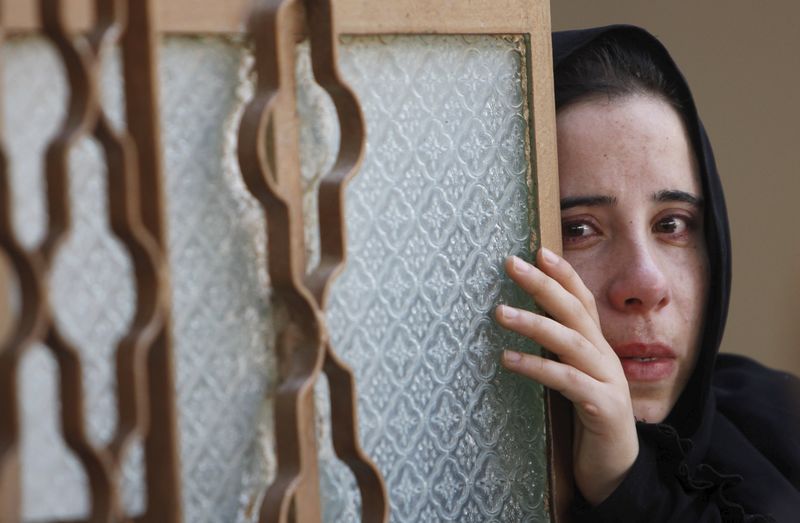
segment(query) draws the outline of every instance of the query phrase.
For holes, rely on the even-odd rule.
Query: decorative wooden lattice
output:
[[[563,450],[547,438],[564,428],[566,409],[552,408],[541,422],[539,441],[519,441],[542,451],[533,492],[523,491],[531,466],[506,467],[501,459],[516,460],[496,443],[497,431],[527,432],[520,413],[510,417],[497,402],[506,392],[513,406],[535,398],[544,413],[542,393],[511,384],[495,385],[497,340],[484,320],[471,325],[485,350],[479,354],[457,354],[429,369],[440,387],[417,412],[439,417],[440,407],[457,406],[452,441],[469,442],[465,416],[483,417],[471,430],[497,429],[471,447],[480,459],[459,454],[465,447],[437,443],[428,472],[389,471],[393,465],[420,459],[416,454],[381,456],[382,448],[366,447],[379,455],[373,464],[359,444],[357,414],[380,403],[359,401],[354,376],[364,377],[364,365],[353,371],[343,361],[354,354],[350,347],[333,347],[331,340],[353,342],[351,331],[340,322],[352,296],[358,294],[352,273],[338,289],[333,283],[346,259],[345,185],[361,166],[368,132],[358,99],[367,99],[373,114],[392,116],[367,81],[360,81],[358,98],[340,75],[339,46],[345,34],[348,74],[358,76],[358,57],[393,42],[380,35],[480,35],[435,37],[421,42],[465,62],[489,49],[473,66],[464,66],[466,86],[482,73],[480,60],[505,62],[503,102],[485,104],[463,92],[462,122],[442,133],[461,142],[449,148],[464,164],[439,179],[397,180],[400,205],[407,205],[413,184],[423,180],[432,196],[416,203],[467,213],[456,227],[452,221],[424,235],[442,235],[442,254],[460,233],[470,249],[489,249],[491,257],[511,247],[528,253],[541,244],[559,250],[547,3],[537,1],[504,0],[500,7],[484,1],[445,14],[443,2],[400,1],[370,9],[354,0],[261,0],[251,3],[238,0],[225,5],[225,16],[213,21],[212,1],[198,3],[202,31],[239,32],[243,13],[253,53],[254,92],[241,117],[235,149],[245,186],[264,214],[270,289],[286,311],[275,347],[279,383],[266,400],[274,410],[276,472],[246,512],[251,521],[320,521],[327,496],[356,493],[362,521],[387,521],[390,506],[401,509],[391,519],[512,517],[537,499],[536,514],[558,519],[569,483]],[[85,521],[181,521],[191,510],[180,507],[187,480],[181,473],[170,285],[169,265],[158,85],[158,33],[170,25],[192,33],[179,11],[193,9],[191,1],[95,0],[94,18],[81,19],[77,29],[68,28],[70,1],[41,0],[38,25],[16,11],[11,18],[17,30],[39,26],[63,63],[69,89],[66,116],[44,155],[47,225],[43,240],[31,248],[20,241],[12,222],[15,205],[5,156],[0,154],[0,460],[0,521],[21,521],[21,433],[20,366],[25,355],[38,345],[46,346],[58,364],[61,435],[86,474],[90,504]],[[86,138],[99,144],[105,167],[108,223],[131,263],[135,306],[130,325],[114,349],[117,425],[109,442],[100,445],[86,433],[87,405],[81,351],[60,328],[48,285],[55,263],[72,228],[75,202],[69,193],[69,155]],[[318,209],[318,262],[309,270],[308,212],[304,205],[301,157],[309,152],[299,136],[297,58],[309,54],[313,81],[329,96],[338,124],[338,147],[333,164],[314,187]],[[331,438],[336,454],[352,473],[353,483],[326,491],[319,479],[328,465],[320,458],[314,387],[323,375],[329,386]],[[138,441],[144,448],[146,502],[138,516],[126,512],[121,485],[125,460]],[[118,47],[124,86],[124,125],[113,124],[101,96],[101,69]],[[482,290],[501,281],[488,256],[471,258],[462,270],[480,272],[462,286],[480,294],[478,307],[462,314],[480,318],[501,294]],[[492,234],[483,214],[486,205],[510,207],[495,225],[524,236],[511,243],[472,239],[471,234]],[[435,491],[387,492],[382,473],[392,488],[406,488],[409,478],[452,481]],[[490,139],[509,143],[486,145],[470,125],[485,114],[501,120]],[[506,177],[494,177],[477,152],[504,157],[497,168],[515,165]],[[433,184],[452,188],[464,172],[476,179],[462,184],[478,198],[452,196]],[[12,316],[5,301],[7,281],[14,281],[20,298]],[[413,153],[439,155],[447,150],[431,139]],[[379,194],[382,200],[365,204],[393,206],[375,187],[357,195]],[[437,347],[414,359],[435,361]],[[446,383],[462,379],[463,391],[455,393]],[[478,485],[452,487],[453,476]],[[377,129],[373,144],[392,139]],[[369,223],[357,231],[366,246]],[[431,298],[431,306],[462,310]],[[439,343],[432,333],[419,335],[433,344]],[[419,206],[413,220],[428,220]],[[435,420],[418,424],[431,433]],[[414,444],[422,448],[432,440],[427,436]],[[408,398],[395,400],[399,413]],[[447,86],[425,81],[444,93]],[[491,77],[480,82],[491,91]]]
[[[264,209],[269,227],[270,249],[269,267],[273,286],[286,303],[291,320],[279,339],[278,352],[286,357],[282,366],[285,370],[275,398],[276,425],[283,428],[276,433],[277,476],[267,492],[261,512],[262,521],[287,521],[292,513],[300,522],[320,519],[314,420],[314,385],[321,370],[326,373],[330,386],[332,436],[337,455],[349,466],[357,481],[361,495],[363,521],[383,521],[389,516],[385,489],[379,473],[360,448],[357,435],[356,391],[352,373],[331,348],[324,321],[324,307],[332,278],[341,270],[345,257],[346,241],[344,227],[343,187],[361,163],[364,143],[364,123],[355,97],[340,77],[337,67],[337,42],[330,0],[313,0],[306,3],[313,70],[316,80],[331,96],[340,122],[342,139],[334,166],[319,183],[320,263],[306,275],[306,269],[295,93],[295,53],[297,28],[304,25],[302,3],[291,0],[265,2],[257,7],[251,18],[250,32],[255,42],[255,68],[258,78],[255,96],[245,109],[239,133],[239,159],[245,181]]]
[[[122,520],[119,489],[120,466],[134,437],[144,438],[147,475],[147,507],[140,521],[178,521],[180,514],[169,311],[168,274],[165,262],[157,94],[155,84],[155,42],[149,2],[97,1],[95,23],[88,33],[72,33],[63,20],[67,3],[50,0],[40,4],[43,32],[59,52],[69,83],[69,100],[64,123],[46,149],[45,170],[48,222],[44,240],[34,249],[26,251],[16,239],[12,223],[12,201],[6,163],[0,173],[0,241],[22,291],[18,317],[0,351],[0,472],[2,492],[0,519],[13,522],[20,519],[19,482],[20,411],[17,393],[20,360],[34,343],[46,344],[58,363],[63,438],[81,462],[90,486],[89,521]],[[109,220],[114,234],[128,251],[135,273],[136,305],[133,323],[116,348],[116,369],[118,424],[109,444],[98,447],[89,442],[85,430],[85,404],[80,353],[58,328],[48,296],[47,283],[56,256],[73,223],[68,192],[68,155],[78,140],[93,136],[101,146],[106,164]],[[102,57],[116,44],[122,47],[127,129],[114,129],[100,103],[98,80]]]

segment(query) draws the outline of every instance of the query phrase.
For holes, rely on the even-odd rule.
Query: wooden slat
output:
[[[374,1],[370,0],[337,0],[335,4],[335,15],[339,25],[340,32],[344,34],[418,34],[422,33],[451,34],[492,34],[521,33],[533,28],[540,10],[530,6],[544,3],[539,1],[533,2],[529,0],[449,0],[432,2],[425,0]]]
[[[0,347],[3,347],[3,342],[8,335],[11,324],[11,313],[9,300],[10,284],[10,270],[9,261],[3,254],[2,250],[0,250]],[[6,176],[5,172],[7,167],[4,147],[5,143],[3,130],[4,116],[3,92],[0,88],[0,168],[3,172],[0,176]],[[0,1],[0,68],[2,68],[2,54],[5,32],[5,5]],[[2,75],[0,75],[0,80],[2,80]]]
[[[247,187],[264,209],[270,247],[267,254],[270,277],[277,296],[286,304],[291,320],[279,337],[277,347],[282,379],[274,395],[276,428],[275,443],[278,464],[276,477],[265,493],[260,512],[260,521],[285,523],[291,519],[313,523],[321,519],[318,471],[314,424],[313,387],[322,367],[323,349],[319,320],[313,297],[303,283],[305,272],[305,258],[300,167],[298,152],[298,126],[295,102],[295,30],[304,13],[301,0],[264,0],[255,8],[249,20],[250,35],[253,42],[257,82],[254,97],[246,106],[240,122],[237,151],[243,178]]]
[[[556,129],[549,2],[545,0],[537,0],[535,8],[530,10],[534,15],[530,29],[527,61],[529,70],[528,80],[530,89],[532,160],[535,170],[539,225],[538,233],[541,245],[561,254],[562,249],[561,220],[556,141]],[[569,509],[573,495],[572,442],[572,407],[570,402],[557,392],[546,388],[546,409],[549,499],[552,522],[561,523],[569,521]]]
[[[0,409],[6,412],[0,412],[0,521],[14,521],[19,518],[21,509],[21,471],[18,447],[19,427],[16,404],[16,382],[17,362],[9,338],[11,334],[12,320],[9,300],[11,269],[10,260],[4,251],[14,251],[18,246],[11,230],[11,211],[10,182],[7,167],[3,123],[3,104],[0,102],[0,208],[0,267]],[[2,52],[4,40],[5,7],[0,1],[0,53]],[[2,54],[0,54],[0,71],[2,71]],[[0,90],[0,101],[2,101],[2,90]]]
[[[528,80],[531,92],[531,119],[533,156],[532,160],[535,166],[538,211],[539,217],[539,232],[542,245],[556,252],[561,253],[561,220],[556,143],[555,108],[553,85],[552,52],[549,2],[545,0],[537,0],[526,10],[532,15],[527,21],[529,25],[525,32],[530,38],[527,61],[529,73]]]
[[[2,347],[3,342],[8,335],[11,323],[11,313],[9,300],[10,284],[10,268],[8,264],[8,260],[0,250],[0,347]],[[6,161],[4,147],[5,142],[3,129],[4,109],[2,90],[0,90],[0,165],[0,169],[6,171]],[[1,54],[3,46],[5,17],[4,6],[0,1],[0,52]],[[1,68],[3,64],[2,60],[3,56],[0,54],[0,66]]]
[[[7,260],[0,252],[0,343],[7,338],[9,334],[11,323],[10,290],[10,268]]]
[[[81,463],[89,483],[90,503],[88,521],[125,521],[120,498],[121,467],[130,446],[137,439],[150,435],[145,442],[148,477],[148,508],[143,521],[176,522],[180,517],[173,381],[168,331],[168,306],[163,224],[163,201],[160,197],[160,153],[157,129],[159,122],[155,88],[155,40],[145,2],[132,0],[131,20],[135,29],[124,34],[128,12],[126,4],[119,0],[98,0],[98,15],[89,32],[78,37],[70,23],[67,2],[40,0],[43,31],[60,55],[69,83],[67,117],[48,145],[44,163],[49,222],[43,243],[35,250],[26,252],[17,244],[11,224],[9,180],[0,154],[0,246],[10,258],[19,277],[22,305],[9,338],[0,349],[0,487],[0,521],[19,521],[19,399],[16,391],[21,357],[36,340],[46,345],[57,360],[62,438]],[[68,191],[69,155],[78,140],[93,136],[102,147],[106,164],[109,222],[115,236],[127,250],[134,268],[137,301],[133,321],[116,348],[117,409],[118,423],[109,445],[100,447],[91,444],[86,431],[82,352],[59,331],[45,288],[57,254],[71,227],[71,199]],[[126,86],[128,120],[136,130],[139,148],[126,130],[116,130],[107,119],[99,98],[101,61],[107,48],[116,44],[121,33],[128,36],[124,45]],[[148,169],[148,183],[140,187],[139,165]],[[142,205],[140,194],[143,188],[154,201],[151,205]],[[142,218],[143,209],[152,211],[147,226]],[[150,412],[156,413],[155,423],[150,423]]]
[[[20,32],[27,32],[41,29],[40,1],[34,0],[5,0],[6,28],[9,33]],[[93,0],[69,0],[69,7],[64,14],[68,26],[85,29],[91,26],[92,6]]]
[[[156,3],[154,14],[160,22],[159,26],[166,32],[175,33],[237,33],[244,32],[244,24],[251,0],[164,0]],[[10,32],[21,33],[37,30],[40,26],[39,7],[35,0],[5,0],[7,7],[7,27]],[[77,30],[89,28],[92,24],[92,5],[94,0],[65,0],[65,4],[70,4],[65,17],[69,26]]]
[[[122,39],[123,68],[127,125],[137,151],[140,204],[141,225],[154,242],[158,258],[158,289],[142,289],[154,293],[159,297],[158,310],[160,328],[150,348],[146,364],[148,421],[144,439],[146,474],[147,506],[145,512],[135,520],[142,523],[176,523],[182,520],[175,377],[173,357],[171,307],[167,247],[163,167],[159,102],[158,57],[155,12],[156,0],[130,0],[128,4],[128,25]]]
[[[53,262],[72,225],[68,181],[69,172],[68,161],[72,145],[88,134],[95,118],[98,94],[95,88],[92,51],[88,44],[77,47],[61,23],[63,11],[57,2],[42,0],[42,16],[44,33],[58,52],[65,69],[70,93],[67,110],[68,116],[48,144],[45,156],[45,175],[48,217],[48,224],[44,240],[35,253],[42,262],[37,275],[41,282],[48,282],[53,269]],[[111,518],[118,508],[117,495],[113,482],[113,464],[107,452],[94,446],[89,442],[86,432],[82,366],[79,349],[63,336],[58,326],[53,320],[54,316],[47,292],[43,291],[37,297],[35,310],[44,324],[44,333],[36,340],[46,344],[58,364],[61,430],[63,438],[85,471],[90,488],[90,517],[98,519]],[[21,321],[27,321],[25,312]],[[98,35],[104,33],[99,27]]]
[[[451,0],[436,2],[421,0],[335,0],[333,7],[340,34],[439,33],[484,34],[521,33],[521,28],[533,26],[543,13],[540,7],[531,8],[532,2],[525,0]],[[156,3],[159,30],[166,33],[243,33],[246,29],[246,17],[254,0],[165,0]],[[29,32],[39,28],[38,3],[30,0],[6,0],[8,13],[7,28],[12,32]],[[91,26],[92,0],[69,0],[70,8],[66,17],[70,26],[84,29]],[[543,4],[537,1],[534,6]]]
[[[347,254],[345,186],[360,168],[366,148],[366,126],[358,98],[340,75],[338,53],[340,29],[334,8],[335,0],[306,0],[312,68],[315,80],[329,95],[337,111],[341,139],[335,165],[321,178],[318,189],[318,205],[320,248],[320,261],[306,279],[306,284],[314,295],[320,316],[324,315],[331,284],[344,266]],[[361,522],[366,523],[385,523],[389,517],[389,503],[387,490],[380,471],[363,450],[359,440],[358,401],[354,372],[337,354],[326,333],[324,372],[328,379],[332,442],[337,455],[349,468],[354,475],[361,497]]]

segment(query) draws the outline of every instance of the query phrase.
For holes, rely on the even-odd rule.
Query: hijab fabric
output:
[[[555,71],[578,51],[601,39],[614,38],[626,45],[633,45],[649,54],[663,73],[677,85],[689,136],[697,157],[704,199],[705,232],[710,272],[709,290],[698,360],[687,385],[666,420],[659,424],[637,423],[641,451],[631,470],[617,490],[597,507],[591,507],[578,495],[573,516],[576,521],[800,521],[800,417],[796,401],[800,396],[800,382],[788,374],[770,370],[744,357],[717,354],[726,321],[731,285],[731,252],[728,220],[722,188],[709,139],[699,117],[688,85],[664,46],[645,30],[633,26],[617,25],[588,29],[553,33],[553,55]]]

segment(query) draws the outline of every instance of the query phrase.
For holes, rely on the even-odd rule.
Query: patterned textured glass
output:
[[[509,282],[502,269],[503,260],[512,253],[529,258],[533,211],[530,207],[527,110],[524,79],[524,46],[517,38],[444,36],[349,37],[341,49],[342,70],[361,101],[367,123],[368,143],[364,165],[347,190],[348,266],[333,288],[328,317],[334,347],[354,369],[358,382],[360,427],[363,444],[384,475],[389,492],[392,521],[546,521],[546,469],[542,389],[499,368],[498,359],[504,346],[535,350],[532,344],[501,330],[492,319],[492,310],[499,301],[531,306]],[[353,479],[345,466],[323,451],[324,514],[326,522],[357,521],[359,502]],[[310,121],[325,120],[324,110]]]
[[[219,39],[169,38],[162,45],[160,70],[173,311],[173,325],[184,510],[186,522],[232,522],[243,505],[242,492],[257,487],[247,484],[258,479],[260,489],[273,468],[273,456],[260,448],[271,439],[271,416],[263,395],[275,384],[272,356],[272,318],[263,254],[266,248],[263,216],[241,182],[235,157],[236,116],[247,94],[246,55],[241,45]],[[87,140],[72,153],[70,179],[75,224],[57,259],[50,286],[60,325],[82,350],[89,433],[95,443],[107,443],[116,424],[113,349],[132,317],[134,294],[132,268],[127,253],[111,233],[106,219],[105,170],[97,145]],[[68,91],[57,55],[44,39],[15,37],[5,47],[4,95],[7,99],[5,129],[10,153],[17,233],[31,247],[41,240],[46,222],[41,154],[62,119]],[[23,519],[85,517],[89,501],[85,475],[61,439],[58,420],[57,369],[55,360],[43,346],[26,355],[21,376],[25,434],[23,442]],[[145,506],[141,446],[136,446],[124,471],[123,494],[128,513],[137,514]],[[103,81],[105,105],[117,122],[123,115],[118,59],[107,62]]]
[[[528,257],[535,215],[530,200],[523,42],[511,37],[405,36],[346,39],[341,48],[342,69],[361,101],[369,132],[365,162],[346,192],[350,261],[332,291],[328,320],[335,348],[355,370],[359,389],[360,430],[364,447],[377,463],[389,486],[393,521],[546,521],[543,406],[541,389],[502,370],[497,363],[503,346],[533,351],[536,347],[497,328],[490,313],[499,301],[531,306],[503,275],[501,263],[510,253]],[[179,430],[185,522],[253,521],[260,494],[274,472],[272,412],[269,394],[277,382],[272,348],[282,317],[271,301],[264,255],[267,245],[263,215],[241,182],[235,152],[238,115],[252,92],[251,58],[240,41],[213,38],[165,38],[162,45],[160,70]],[[116,424],[113,349],[132,318],[134,289],[129,255],[108,229],[104,165],[96,143],[86,139],[72,154],[70,183],[75,221],[71,236],[58,255],[50,284],[59,324],[82,351],[90,436],[98,445],[108,441]],[[41,153],[63,118],[67,89],[57,55],[43,39],[16,37],[4,47],[5,128],[11,162],[17,232],[27,247],[41,241],[46,223]],[[56,364],[46,347],[37,347],[26,356],[21,376],[25,434],[23,444],[23,511],[25,520],[81,517],[89,503],[85,474],[59,436]],[[304,200],[309,263],[318,258],[315,188],[320,176],[333,164],[340,137],[331,100],[311,78],[307,45],[298,51],[298,83]],[[335,458],[330,444],[325,379],[317,394],[324,519],[331,522],[356,521],[360,502],[350,471]],[[141,445],[136,445],[124,469],[123,495],[128,514],[135,515],[145,507]],[[115,122],[123,118],[118,60],[112,57],[104,71],[104,102]]]

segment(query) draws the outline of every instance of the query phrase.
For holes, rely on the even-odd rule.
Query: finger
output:
[[[595,405],[600,395],[598,391],[601,385],[597,380],[570,365],[530,354],[525,354],[509,350],[503,352],[502,363],[508,370],[529,378],[551,389],[559,392],[577,406],[584,406],[588,404]]]
[[[538,314],[504,305],[499,305],[495,313],[498,322],[503,326],[535,341],[559,357],[561,361],[576,368],[594,378],[600,381],[608,381],[616,374],[613,365],[618,365],[618,359],[611,360],[591,342],[578,332],[563,325],[554,320]]]
[[[586,309],[581,301],[575,296],[566,290],[560,283],[537,268],[515,256],[510,256],[506,263],[506,270],[510,277],[525,291],[532,296],[538,305],[551,316],[561,323],[581,333],[600,348],[605,342],[599,327],[590,311]]]
[[[589,311],[596,323],[599,327],[599,317],[594,296],[574,269],[570,263],[547,248],[541,247],[537,254],[537,265],[543,272],[561,284],[562,287],[578,299],[583,305],[586,310]]]

